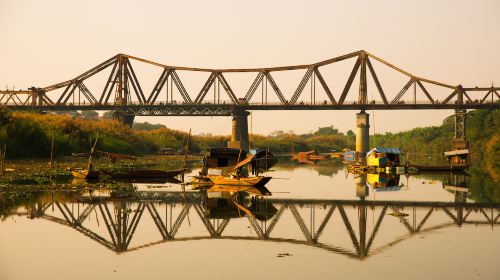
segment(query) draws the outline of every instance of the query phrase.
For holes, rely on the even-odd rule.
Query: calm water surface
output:
[[[468,176],[444,174],[435,175],[378,177],[347,175],[342,165],[328,162],[317,165],[279,165],[269,175],[274,176],[265,189],[214,188],[207,191],[187,186],[184,191],[180,184],[135,184],[137,192],[81,191],[22,193],[3,193],[0,202],[0,279],[300,279],[357,279],[361,277],[409,279],[500,279],[500,218],[500,207],[486,198],[480,187],[470,185]]]

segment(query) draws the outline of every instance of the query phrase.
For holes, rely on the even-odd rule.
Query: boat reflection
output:
[[[250,217],[248,219],[266,220],[275,215],[277,209],[267,203],[263,195],[270,195],[269,190],[263,186],[240,186],[214,185],[202,192],[205,196],[204,210],[207,217],[213,219],[240,218],[246,216]]]
[[[123,253],[170,242],[195,240],[218,239],[277,242],[309,246],[356,259],[366,259],[416,235],[449,227],[458,227],[469,225],[497,227],[500,223],[500,204],[390,201],[282,199],[264,196],[265,190],[213,186],[209,189],[200,191],[170,192],[139,191],[125,197],[114,197],[92,193],[41,194],[33,200],[24,200],[9,209],[3,208],[0,216],[21,215],[33,219],[40,219],[68,227],[116,253]],[[152,234],[136,236],[139,227],[141,232],[157,232],[158,239],[151,238]],[[365,177],[360,177],[359,188],[368,188]],[[349,241],[341,243],[346,237]],[[376,239],[382,234],[383,238]]]

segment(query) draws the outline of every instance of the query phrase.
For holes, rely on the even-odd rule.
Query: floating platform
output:
[[[466,170],[471,165],[469,164],[465,164],[463,165],[441,165],[429,166],[413,165],[407,166],[410,168],[415,168],[419,171],[434,171],[438,172],[447,171],[456,171],[454,172],[462,171]]]

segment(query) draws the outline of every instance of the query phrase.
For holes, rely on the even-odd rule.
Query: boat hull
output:
[[[73,177],[76,178],[90,180],[96,180],[99,178],[100,172],[96,170],[87,170],[83,169],[81,170],[73,170],[72,173]]]
[[[467,169],[470,165],[455,165],[449,166],[451,165],[437,166],[422,166],[414,165],[410,167],[414,167],[419,171],[437,171],[435,172],[444,171],[448,171],[446,172],[453,171],[463,171]]]
[[[208,176],[209,179],[216,185],[222,185],[243,186],[263,186],[268,182],[270,181],[271,177],[265,177],[261,176],[246,178],[230,178],[222,176]]]
[[[111,172],[110,171],[107,175],[111,176],[111,178],[124,179],[144,179],[167,178],[172,178],[184,172],[184,170],[163,171],[161,170],[131,170],[133,171],[115,172],[117,173]]]

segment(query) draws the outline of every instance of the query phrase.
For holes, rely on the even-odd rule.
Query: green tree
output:
[[[148,131],[155,130],[163,128],[166,128],[166,126],[162,124],[152,124],[148,122],[141,123],[137,122],[136,121],[133,125],[133,129],[138,130],[144,130]]]
[[[81,116],[85,119],[98,119],[99,115],[98,112],[90,110],[88,111],[83,111],[81,112]]]
[[[338,129],[335,129],[333,125],[331,126],[323,127],[319,127],[317,131],[312,134],[316,135],[337,135],[339,133]]]
[[[108,111],[104,112],[101,118],[104,119],[113,119],[114,117],[114,112],[112,111]]]

